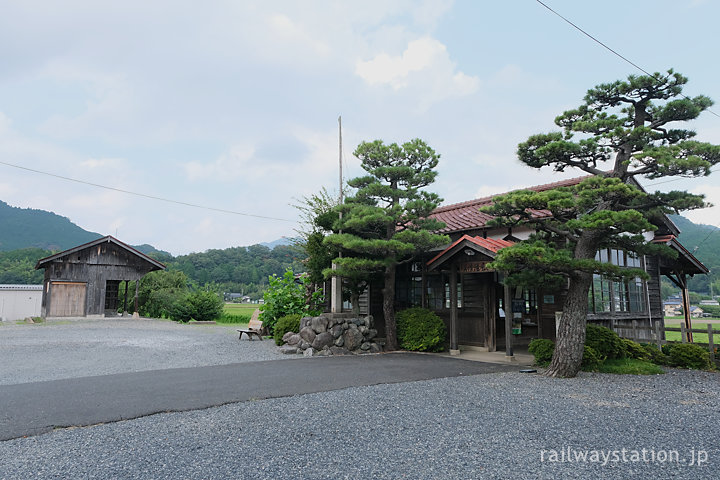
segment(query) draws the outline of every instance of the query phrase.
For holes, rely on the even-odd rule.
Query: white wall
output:
[[[42,290],[42,285],[30,285],[24,286],[10,285],[0,285],[0,320],[5,321],[11,321],[20,320],[29,317],[37,317],[41,315]]]

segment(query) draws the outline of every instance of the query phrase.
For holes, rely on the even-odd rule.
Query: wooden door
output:
[[[51,282],[51,292],[49,313],[48,316],[53,317],[85,316],[86,292],[87,287],[86,283],[78,282]]]

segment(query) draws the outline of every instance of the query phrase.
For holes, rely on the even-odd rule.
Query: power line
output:
[[[243,216],[272,220],[288,222],[296,222],[292,220],[274,217],[246,213],[206,206],[175,200],[160,197],[121,189],[104,185],[46,172],[1,161],[0,164],[19,169],[56,178],[64,180],[105,189],[155,200],[187,206],[207,210]]]
[[[592,40],[637,69],[649,76],[657,79],[656,75],[649,72],[627,58],[598,39],[562,15],[540,0],[535,1],[573,27]],[[708,108],[705,110],[717,117],[720,118],[720,115],[719,115]],[[684,98],[690,101],[690,98],[682,94],[680,95]]]

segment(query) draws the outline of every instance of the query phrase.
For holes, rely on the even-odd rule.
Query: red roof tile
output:
[[[501,249],[510,246],[514,244],[514,242],[500,239],[494,239],[479,237],[480,236],[472,237],[468,235],[464,235],[437,255],[427,262],[427,265],[431,265],[456,248],[462,243],[466,241],[478,246],[485,250],[496,253]]]
[[[494,218],[493,216],[483,213],[478,210],[482,207],[492,205],[492,199],[500,194],[496,195],[450,205],[439,207],[430,216],[445,223],[446,227],[438,231],[438,233],[448,233],[481,228],[485,227],[488,221]],[[528,187],[521,190],[529,190],[537,192],[576,185],[589,176],[578,177],[542,185]],[[549,216],[550,212],[543,210],[533,211],[535,217]]]

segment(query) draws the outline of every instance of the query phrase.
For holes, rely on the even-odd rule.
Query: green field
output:
[[[224,312],[230,314],[238,314],[247,313],[252,314],[255,309],[259,308],[260,304],[251,304],[247,303],[243,304],[237,303],[226,303],[224,306]]]
[[[683,317],[665,317],[665,327],[679,328]],[[694,330],[698,329],[707,331],[708,322],[704,319],[692,319],[692,329]],[[708,343],[708,333],[693,333],[693,341],[696,343]],[[720,323],[713,323],[712,326],[714,332],[713,339],[715,345],[720,345]],[[666,339],[669,341],[681,341],[681,332],[666,332]]]
[[[223,313],[220,318],[216,319],[216,323],[229,324],[246,325],[250,320],[253,313],[260,305],[256,304],[242,304],[226,303],[224,306]]]

